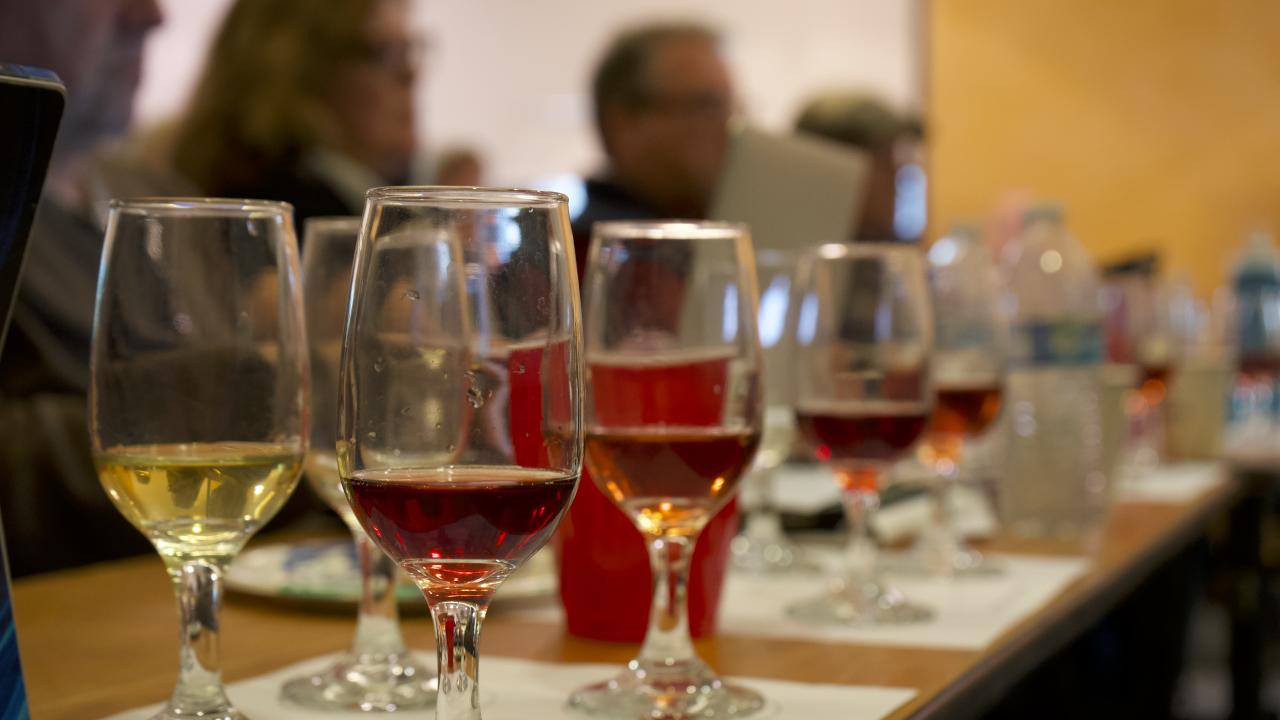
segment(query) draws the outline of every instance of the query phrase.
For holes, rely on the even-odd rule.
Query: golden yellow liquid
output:
[[[162,555],[183,559],[199,557],[225,557],[236,553],[249,537],[278,511],[296,485],[303,459],[300,447],[267,443],[229,442],[151,445],[117,446],[95,455],[101,482],[119,511],[152,540]]]

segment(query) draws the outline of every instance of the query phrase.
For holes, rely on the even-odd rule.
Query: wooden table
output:
[[[917,698],[894,714],[894,718],[978,716],[1029,671],[1096,622],[1149,575],[1203,533],[1210,520],[1233,504],[1239,493],[1236,483],[1228,482],[1187,505],[1121,504],[1114,510],[1093,568],[1042,610],[1019,624],[982,652],[831,644],[731,636],[712,637],[698,643],[699,652],[722,673],[802,681],[912,687],[919,691]],[[158,559],[141,558],[25,579],[16,583],[15,600],[19,636],[33,716],[39,720],[87,720],[166,698],[175,680],[177,645],[176,613],[168,581]],[[252,677],[313,656],[343,649],[354,631],[351,616],[311,613],[230,597],[223,610],[225,674],[229,681]],[[495,611],[485,624],[482,656],[506,656],[558,661],[623,663],[635,648],[570,638],[559,626],[518,621]],[[406,619],[406,635],[413,646],[430,647],[432,634],[425,616]],[[1059,552],[1049,544],[996,539],[991,548],[1003,551]]]

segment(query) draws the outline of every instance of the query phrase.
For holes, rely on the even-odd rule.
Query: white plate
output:
[[[355,606],[360,596],[360,579],[353,543],[339,539],[326,539],[292,543],[270,544],[249,549],[237,556],[226,573],[226,588],[232,592],[259,597],[319,604]],[[493,600],[495,605],[548,598],[556,593],[556,582],[554,561],[548,549],[542,549],[501,585]],[[426,609],[421,593],[412,582],[403,578],[396,591],[400,605]]]

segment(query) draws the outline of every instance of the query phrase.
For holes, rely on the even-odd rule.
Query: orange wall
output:
[[[1065,202],[1071,226],[1098,262],[1154,248],[1162,252],[1169,274],[1188,276],[1202,296],[1221,283],[1246,231],[1259,223],[1280,234],[1280,2],[1269,0],[931,0],[927,31],[928,117],[932,216],[935,231],[956,218],[985,216],[1008,190],[1019,189]]]

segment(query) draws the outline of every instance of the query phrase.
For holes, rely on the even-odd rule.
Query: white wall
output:
[[[535,4],[512,0],[417,0],[414,20],[433,41],[419,99],[421,135],[428,149],[453,144],[477,146],[487,157],[491,182],[523,183],[561,173],[586,173],[598,166],[599,157],[589,111],[589,74],[604,46],[620,25],[672,16],[707,21],[725,31],[728,55],[746,111],[758,124],[778,128],[789,126],[802,102],[813,92],[827,87],[852,87],[879,92],[898,105],[918,108],[921,98],[915,1],[891,0],[541,0]],[[182,106],[228,0],[165,0],[166,23],[151,39],[137,114],[143,123],[169,116]]]

